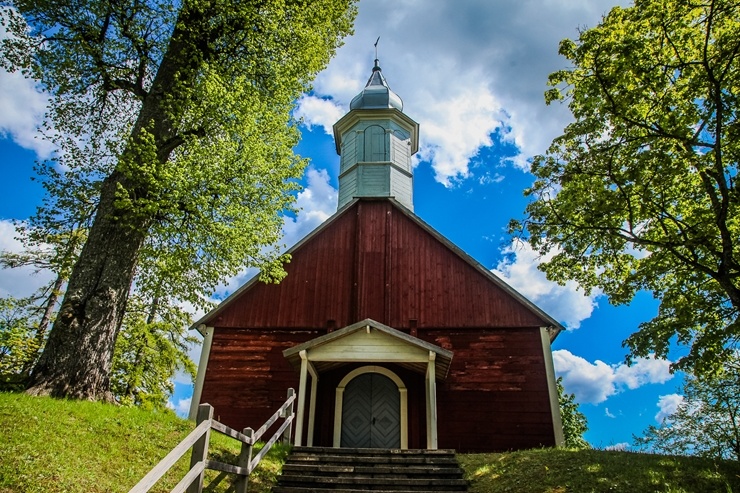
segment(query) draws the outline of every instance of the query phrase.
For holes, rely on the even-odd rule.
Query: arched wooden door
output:
[[[349,382],[345,388],[342,409],[342,421],[341,446],[353,448],[400,448],[401,425],[400,414],[400,399],[398,387],[391,379],[378,373],[363,373]]]

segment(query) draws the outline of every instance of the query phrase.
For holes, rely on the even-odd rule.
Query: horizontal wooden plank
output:
[[[211,425],[213,429],[225,435],[235,439],[243,443],[250,445],[254,444],[255,440],[230,427],[227,426],[215,420],[211,420]]]
[[[215,470],[228,473],[235,474],[243,476],[248,476],[250,472],[248,468],[241,467],[236,465],[220,462],[218,461],[208,460],[206,466],[207,469]]]

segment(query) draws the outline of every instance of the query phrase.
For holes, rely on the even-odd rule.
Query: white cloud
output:
[[[616,418],[616,416],[610,412],[608,408],[605,408],[605,416],[611,418]]]
[[[21,72],[9,72],[4,69],[0,68],[0,111],[0,136],[11,138],[19,146],[32,150],[42,159],[49,157],[54,148],[52,144],[42,139],[38,129],[42,121],[48,100],[47,96],[38,86],[37,81],[25,78]],[[0,24],[0,40],[8,37],[6,29]]]
[[[320,74],[313,87],[318,97],[331,96],[335,104],[345,107],[361,89],[370,72],[374,55],[373,42],[381,35],[378,51],[381,66],[390,86],[404,100],[404,112],[421,124],[421,156],[431,160],[438,182],[449,184],[473,175],[468,163],[482,148],[491,145],[491,133],[498,130],[521,151],[521,155],[509,161],[524,169],[528,169],[528,158],[545,151],[551,140],[560,133],[572,117],[564,105],[545,106],[543,95],[549,74],[566,66],[568,62],[557,54],[559,40],[577,37],[577,28],[595,26],[615,2],[611,0],[524,0],[517,2],[491,2],[487,0],[472,0],[464,2],[365,0],[360,2],[354,37],[349,38],[325,71]],[[312,108],[307,105],[302,113],[307,123],[328,126],[326,108],[323,103]]]
[[[614,381],[614,371],[612,367],[603,362],[598,360],[593,364],[582,358],[574,355],[566,350],[557,350],[552,352],[556,374],[563,377],[563,385],[566,391],[575,395],[577,402],[601,403],[616,392]]]
[[[615,444],[604,447],[605,452],[606,451],[628,451],[630,448],[630,444],[626,442],[621,442]]]
[[[592,363],[581,357],[574,355],[567,350],[557,350],[552,353],[557,376],[563,377],[563,385],[566,391],[573,394],[578,402],[597,404],[606,400],[611,396],[628,389],[633,390],[644,385],[658,383],[664,383],[674,377],[670,372],[670,361],[657,359],[652,356],[645,358],[636,358],[631,367],[624,364],[609,365],[599,360]]]
[[[493,95],[486,88],[484,82],[478,82],[477,86],[469,85],[450,98],[437,101],[434,94],[422,90],[427,99],[423,104],[426,114],[419,120],[420,128],[424,129],[420,136],[421,147],[418,158],[433,163],[436,180],[448,186],[455,180],[467,178],[470,174],[469,169],[469,161],[478,153],[479,149],[493,145],[491,134],[501,127],[503,115],[499,104]]]
[[[662,423],[670,416],[675,413],[680,405],[684,403],[684,396],[678,394],[660,395],[657,404],[659,411],[655,416],[655,420],[660,423]]]
[[[596,300],[602,293],[595,289],[590,296],[585,295],[583,291],[575,281],[568,281],[563,285],[547,280],[545,274],[537,268],[538,264],[548,261],[556,254],[555,250],[542,257],[533,250],[529,243],[515,239],[512,244],[501,251],[506,257],[491,271],[505,281],[512,287],[557,320],[563,323],[568,329],[578,329],[582,321],[590,317],[597,304]]]
[[[328,172],[324,169],[318,170],[312,167],[307,170],[307,186],[297,195],[296,206],[299,211],[295,218],[285,217],[283,231],[285,244],[290,247],[312,231],[337,211],[337,203],[338,197],[337,190],[330,185]]]
[[[54,279],[54,275],[51,271],[45,270],[41,270],[37,272],[37,269],[29,266],[11,269],[0,269],[0,297],[12,296],[15,297],[25,297],[31,295],[38,289],[48,284]],[[0,251],[5,251],[15,253],[19,253],[24,251],[22,243],[15,238],[16,234],[15,228],[12,222],[7,220],[0,220]]]
[[[311,95],[304,95],[297,101],[297,106],[294,112],[294,117],[303,120],[308,129],[312,129],[315,126],[322,126],[328,135],[333,135],[332,126],[346,113],[346,109],[331,100],[318,97]]]
[[[3,89],[0,93],[0,135],[11,138],[15,143],[24,148],[32,150],[42,159],[49,157],[54,147],[51,143],[43,139],[38,130],[46,108],[47,98],[36,86],[33,80],[27,79],[17,72],[11,74],[0,68],[0,85]]]
[[[174,411],[178,416],[183,417],[187,417],[189,413],[192,397],[180,399],[179,398],[176,404],[168,400],[166,406]]]
[[[632,365],[620,364],[615,371],[615,381],[625,386],[630,389],[635,389],[649,383],[664,383],[674,377],[670,370],[670,361],[656,358],[653,356],[647,358],[641,357],[636,357]]]

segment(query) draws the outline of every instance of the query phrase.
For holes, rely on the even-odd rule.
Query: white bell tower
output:
[[[339,209],[357,197],[392,197],[413,212],[413,174],[411,156],[418,151],[418,124],[402,112],[403,104],[402,99],[389,88],[376,58],[371,75],[364,89],[351,101],[350,111],[333,126],[336,149],[341,158],[340,164],[338,205]]]

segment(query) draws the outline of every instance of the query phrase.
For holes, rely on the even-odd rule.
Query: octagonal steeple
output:
[[[403,103],[400,97],[390,89],[376,58],[370,78],[365,87],[350,103],[350,111],[333,126],[337,154],[341,155],[339,179],[339,209],[357,197],[376,197],[393,198],[413,212],[413,173],[411,156],[418,151],[418,124],[403,113]]]

